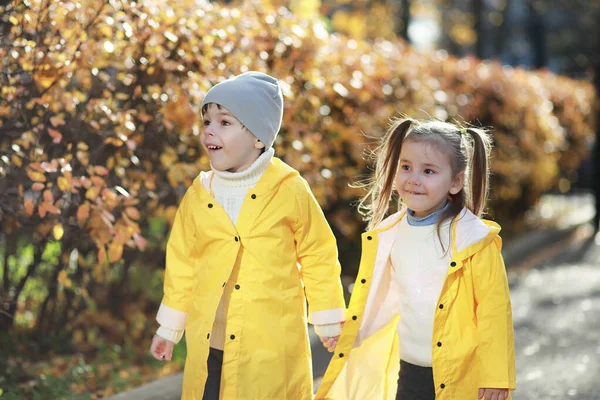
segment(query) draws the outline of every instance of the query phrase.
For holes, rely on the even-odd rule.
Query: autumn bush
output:
[[[470,58],[456,59],[443,50],[421,54],[400,41],[357,42],[328,32],[319,20],[299,19],[283,8],[273,10],[252,1],[231,9],[199,0],[178,1],[176,7],[165,2],[100,2],[91,0],[56,2],[28,1],[6,6],[1,16],[0,177],[0,224],[2,228],[2,288],[0,298],[0,332],[17,332],[35,339],[39,349],[51,349],[43,339],[54,337],[69,341],[65,351],[76,349],[93,352],[99,337],[137,349],[139,359],[146,357],[146,345],[154,323],[151,318],[161,297],[161,270],[166,237],[178,203],[187,187],[208,162],[199,145],[199,106],[206,91],[223,78],[249,70],[265,71],[281,79],[285,99],[284,124],[275,146],[276,154],[301,172],[310,183],[340,241],[341,260],[348,275],[357,268],[359,235],[364,227],[352,204],[362,193],[347,185],[370,173],[364,155],[387,127],[390,118],[399,115],[464,122],[493,128],[495,143],[490,213],[510,232],[522,229],[523,214],[543,192],[556,189],[560,179],[569,179],[585,154],[592,127],[593,88],[589,84],[542,72],[530,72]]]

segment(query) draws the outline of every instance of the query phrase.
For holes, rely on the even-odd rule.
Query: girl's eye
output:
[[[429,174],[433,174],[436,172],[431,169],[426,169],[424,172],[429,175]]]
[[[227,126],[232,125],[227,121],[224,120],[220,123],[224,126]]]
[[[210,121],[208,120],[204,120],[204,126],[208,126],[210,123]]]
[[[407,165],[402,165],[401,168],[402,170],[406,171],[410,170],[410,167]]]

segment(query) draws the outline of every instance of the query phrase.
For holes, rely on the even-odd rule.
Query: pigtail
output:
[[[359,211],[365,218],[369,222],[368,229],[374,229],[384,218],[388,210],[393,191],[394,180],[397,172],[402,143],[413,122],[411,119],[398,119],[390,128],[382,139],[381,143],[374,152],[376,160],[376,169],[374,178],[369,183],[358,186],[369,189],[367,193],[360,201],[358,206]]]
[[[480,216],[484,211],[487,199],[489,187],[489,158],[492,146],[491,142],[491,138],[488,132],[482,129],[468,128],[464,132],[472,137],[473,145],[469,165],[469,177],[467,180],[469,197],[467,205],[475,215]]]

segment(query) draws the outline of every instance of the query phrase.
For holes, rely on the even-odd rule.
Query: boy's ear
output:
[[[260,141],[261,140],[257,138],[255,139],[255,143],[254,145],[256,149],[263,149],[265,148],[265,144]]]
[[[464,185],[465,172],[463,171],[462,171],[458,174],[457,174],[453,181],[449,191],[452,195],[455,195],[463,189]]]

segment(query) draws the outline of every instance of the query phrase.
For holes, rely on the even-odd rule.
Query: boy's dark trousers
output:
[[[220,387],[223,357],[224,352],[211,347],[210,350],[208,360],[207,359],[208,374],[203,397],[203,400],[219,400],[220,392]]]
[[[400,363],[400,370],[398,384],[398,389],[396,397],[396,400],[435,400],[435,394],[432,369],[433,368],[414,365],[401,360]]]

